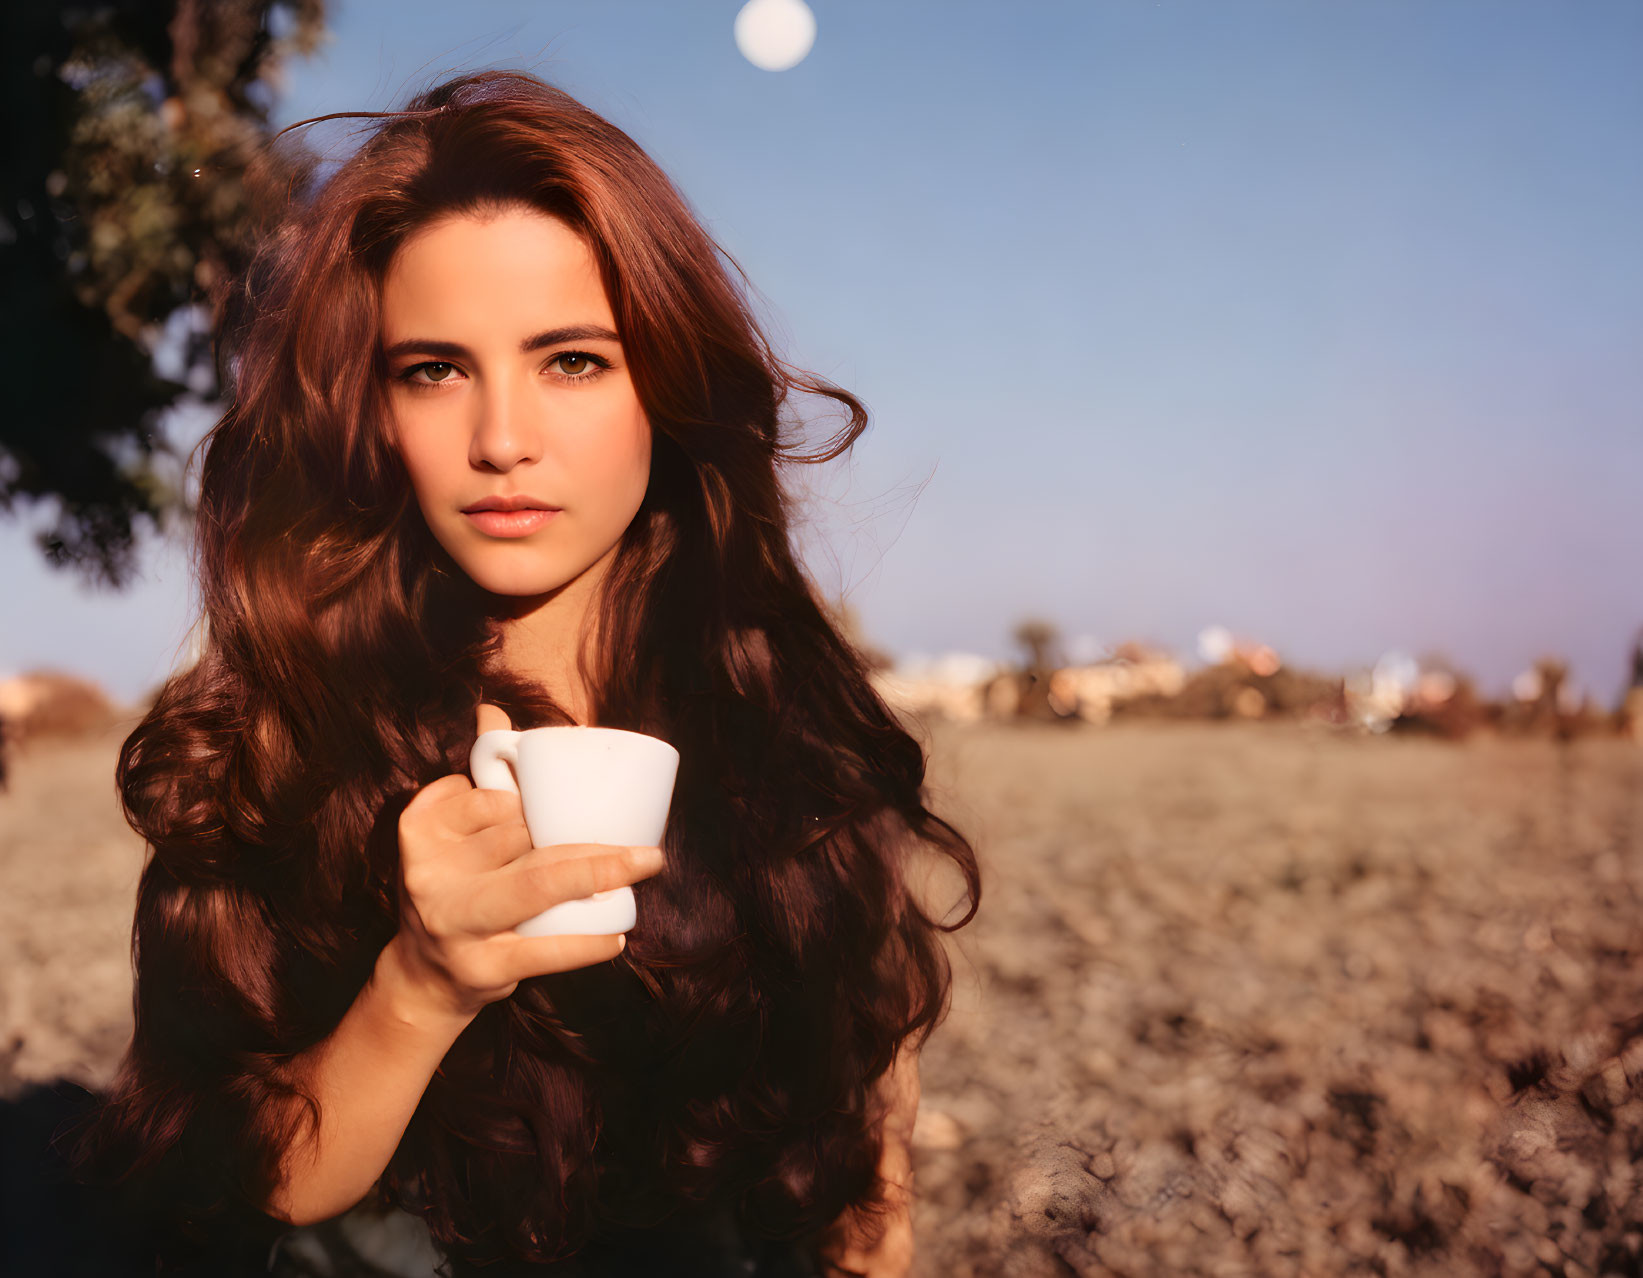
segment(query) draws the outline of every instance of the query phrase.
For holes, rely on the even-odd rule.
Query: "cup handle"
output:
[[[516,794],[520,793],[515,774],[518,764],[518,747],[520,731],[510,729],[494,729],[478,735],[470,751],[469,761],[470,773],[476,788],[510,791]]]

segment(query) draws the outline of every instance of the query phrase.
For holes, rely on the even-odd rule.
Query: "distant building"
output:
[[[875,689],[893,709],[903,713],[961,721],[976,721],[988,714],[988,687],[1003,670],[1001,662],[974,654],[955,652],[933,658],[915,657],[887,668],[872,671],[870,677]]]
[[[1174,659],[1164,654],[1140,652],[1133,656],[1123,656],[1084,665],[1064,667],[1053,672],[1050,681],[1051,706],[1063,714],[1076,714],[1088,723],[1105,724],[1111,717],[1115,706],[1132,698],[1149,695],[1172,697],[1180,692],[1186,681],[1185,670]]]

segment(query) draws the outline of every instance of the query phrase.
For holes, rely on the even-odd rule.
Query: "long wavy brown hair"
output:
[[[794,555],[782,465],[831,461],[849,448],[868,422],[858,398],[777,358],[752,315],[738,267],[702,229],[679,192],[632,138],[558,89],[522,72],[489,71],[452,78],[391,113],[343,113],[372,121],[362,146],[324,179],[312,152],[247,270],[217,297],[215,336],[230,388],[228,408],[204,441],[196,535],[207,642],[197,663],[169,679],[120,752],[117,779],[127,819],[152,848],[140,880],[133,932],[135,1031],[115,1081],[74,1148],[82,1178],[137,1178],[188,1222],[206,1222],[230,1203],[266,1204],[282,1150],[318,1113],[290,1062],[333,1031],[397,928],[397,815],[418,789],[465,766],[481,699],[503,706],[517,727],[573,722],[541,685],[500,667],[499,600],[472,583],[428,531],[391,443],[378,317],[379,289],[396,247],[431,218],[519,203],[564,220],[592,247],[653,438],[651,482],[596,602],[600,645],[584,667],[595,723],[660,735],[682,752],[662,874],[637,886],[639,922],[618,962],[527,980],[468,1024],[432,1079],[373,1197],[420,1214],[448,1254],[555,1260],[604,1229],[656,1224],[684,1204],[730,1204],[753,1233],[814,1240],[845,1208],[881,1204],[879,1081],[900,1049],[921,1047],[947,1010],[951,976],[941,937],[972,919],[981,891],[976,855],[964,836],[926,806],[925,752],[874,691],[864,653],[846,637]],[[949,911],[932,909],[915,888],[914,855],[933,850],[958,868],[965,890]],[[849,421],[819,448],[803,449],[793,391],[829,397]]]

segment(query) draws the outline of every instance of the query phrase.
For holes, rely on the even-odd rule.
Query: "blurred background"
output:
[[[1095,0],[1083,3],[474,0],[463,7],[382,0],[12,0],[0,21],[6,119],[0,226],[8,349],[27,356],[0,434],[0,1093],[17,1099],[56,1079],[102,1086],[128,1037],[130,897],[144,854],[113,798],[114,753],[163,679],[194,656],[187,454],[222,411],[202,290],[245,259],[255,214],[238,179],[251,147],[287,124],[334,111],[386,110],[459,69],[528,68],[614,120],[653,155],[753,283],[757,309],[784,357],[859,394],[873,421],[847,460],[797,477],[803,557],[874,664],[880,690],[930,746],[934,797],[978,843],[988,880],[981,917],[954,938],[955,1008],[927,1050],[918,1139],[920,1273],[1643,1273],[1643,1192],[1630,1167],[1643,1138],[1639,904],[1643,885],[1643,9],[1628,0]],[[428,1257],[401,1223],[352,1219],[285,1249],[289,1272],[420,1272]],[[339,119],[308,129],[310,143],[341,160],[363,123]]]

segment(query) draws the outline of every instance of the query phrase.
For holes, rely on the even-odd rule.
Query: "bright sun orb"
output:
[[[754,65],[768,71],[785,71],[804,59],[814,43],[816,24],[814,15],[804,0],[748,0],[735,17],[733,31],[739,51]]]

